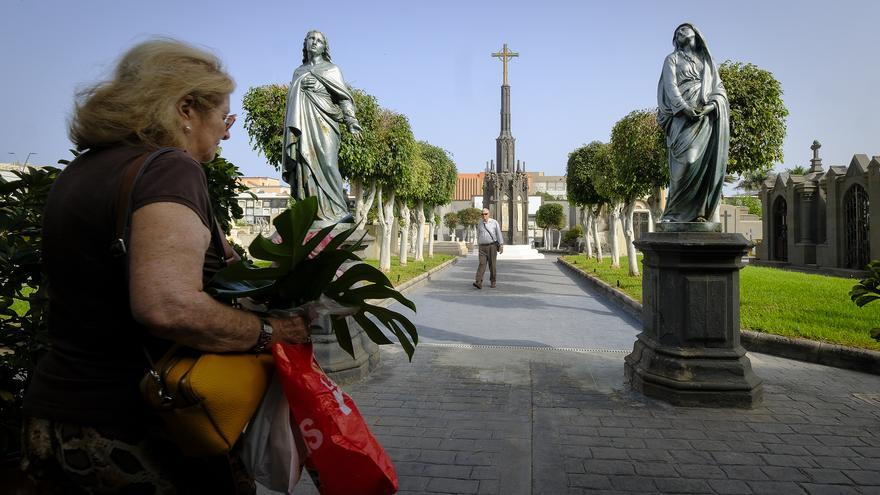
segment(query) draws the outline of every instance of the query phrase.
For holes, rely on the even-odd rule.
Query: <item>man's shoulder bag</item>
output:
[[[183,454],[193,456],[221,455],[229,452],[256,411],[269,384],[274,368],[274,361],[269,354],[231,353],[225,354],[205,353],[183,346],[175,345],[154,363],[146,347],[144,351],[151,370],[141,379],[140,388],[144,400],[162,419],[169,438],[177,444]],[[111,249],[117,257],[126,256],[131,220],[131,197],[134,185],[151,161],[172,149],[164,148],[150,154],[142,155],[129,164],[123,175],[118,194],[116,236]],[[221,257],[224,250],[216,228],[212,228],[211,238]]]

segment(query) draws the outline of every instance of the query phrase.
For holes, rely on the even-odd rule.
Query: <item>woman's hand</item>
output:
[[[309,328],[310,322],[307,316],[298,315],[287,317],[270,317],[268,318],[273,330],[273,336],[272,343],[295,344],[307,343],[311,341],[310,337]]]

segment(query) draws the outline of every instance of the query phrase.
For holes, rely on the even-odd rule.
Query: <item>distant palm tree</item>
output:
[[[747,171],[740,176],[740,181],[736,187],[736,188],[744,191],[748,193],[753,193],[759,191],[764,182],[770,175],[770,170],[756,170],[754,171]]]

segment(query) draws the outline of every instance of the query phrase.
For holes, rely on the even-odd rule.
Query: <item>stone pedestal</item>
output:
[[[348,318],[348,322],[354,350],[354,358],[341,348],[328,321],[322,321],[319,328],[313,328],[311,337],[316,360],[331,379],[339,385],[344,385],[358,381],[369,375],[380,364],[380,355],[378,345],[371,341],[364,331],[352,318]]]
[[[354,351],[354,358],[340,347],[328,317],[324,317],[319,322],[313,322],[311,333],[315,358],[327,375],[338,384],[342,385],[355,382],[369,375],[378,365],[380,361],[379,346],[373,342],[352,318],[347,318]],[[365,246],[356,253],[363,257],[365,249],[374,244],[375,238],[365,230],[357,230],[345,240],[342,245],[348,247],[359,241]],[[331,233],[331,237],[351,228],[353,224],[349,223],[339,224]],[[317,230],[318,222],[312,225],[312,230]]]
[[[702,232],[673,231],[646,233],[634,244],[644,253],[643,270],[643,329],[634,345],[633,352],[625,358],[625,374],[633,388],[648,396],[683,406],[751,408],[762,401],[762,382],[753,372],[745,350],[740,344],[739,307],[739,270],[743,267],[741,259],[752,245],[740,234],[725,234],[712,232],[703,225]]]

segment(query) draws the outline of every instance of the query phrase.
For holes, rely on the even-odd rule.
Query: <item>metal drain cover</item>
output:
[[[426,346],[478,350],[515,350],[526,351],[533,350],[554,351],[584,353],[627,353],[631,350],[591,348],[569,347],[539,346],[492,345],[480,344],[439,343],[420,343],[419,346]]]
[[[868,404],[876,407],[880,407],[880,393],[853,393],[853,397],[859,400]]]

